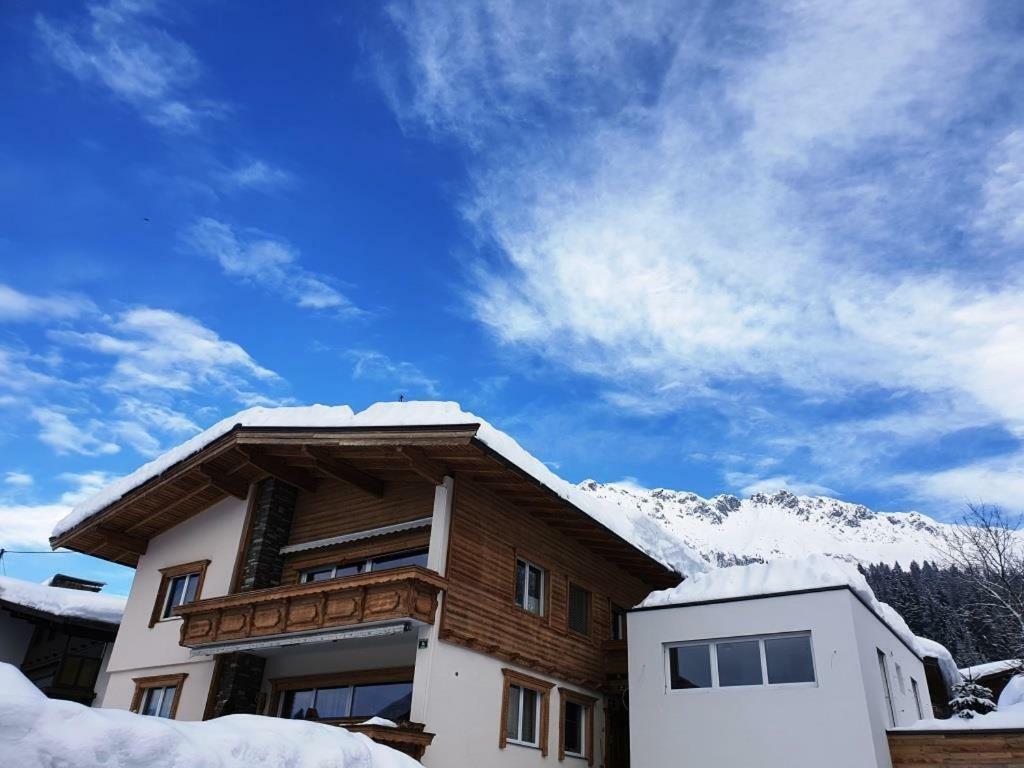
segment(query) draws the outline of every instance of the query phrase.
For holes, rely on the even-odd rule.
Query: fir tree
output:
[[[997,706],[992,698],[992,690],[966,677],[962,682],[955,686],[953,690],[953,697],[949,703],[955,716],[965,719],[971,719],[977,714],[986,714],[996,710]]]

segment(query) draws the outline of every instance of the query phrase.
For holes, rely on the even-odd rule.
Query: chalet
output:
[[[42,585],[8,577],[0,577],[0,661],[12,664],[49,697],[92,705],[106,687],[106,667],[124,607],[124,599],[99,593],[104,583],[57,574]]]
[[[191,721],[240,712],[343,724],[422,759],[426,766],[578,764],[616,766],[628,763],[626,611],[651,592],[679,584],[687,551],[649,521],[595,508],[502,433],[451,403],[391,403],[354,413],[347,407],[252,409],[225,420],[83,503],[58,525],[50,543],[137,569],[111,659],[101,705]]]

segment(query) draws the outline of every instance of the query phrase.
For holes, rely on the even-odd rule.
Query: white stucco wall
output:
[[[27,649],[32,637],[34,628],[31,623],[14,617],[5,609],[0,609],[0,661],[20,666],[24,660]]]
[[[912,673],[923,687],[923,668],[896,639],[847,589],[832,591],[630,613],[628,618],[631,752],[632,768],[663,768],[685,754],[687,764],[740,768],[754,765],[767,768],[862,768],[890,766],[885,741],[884,707],[876,657],[876,646],[900,659],[906,675]],[[725,688],[677,691],[669,689],[665,660],[665,643],[780,633],[810,630],[817,683],[808,687]],[[914,713],[912,700],[907,698],[899,705]]]
[[[189,650],[179,644],[181,620],[174,618],[158,622],[151,628],[149,624],[161,579],[160,569],[194,561],[209,560],[201,596],[205,598],[226,595],[229,589],[244,523],[247,503],[231,496],[152,539],[138,564],[122,622],[108,665],[110,677],[100,706],[129,709],[134,689],[132,678],[185,672],[189,674],[182,691],[176,719],[200,720],[206,703],[213,664],[209,659],[190,659]]]

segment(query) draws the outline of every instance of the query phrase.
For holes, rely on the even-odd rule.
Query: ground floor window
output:
[[[748,686],[771,686],[801,684],[814,684],[816,680],[810,632],[756,637],[746,637],[672,644],[667,645],[667,676],[670,688],[674,690]]]
[[[559,760],[569,757],[584,759],[592,766],[594,758],[593,742],[595,698],[586,696],[578,692],[564,688],[559,688],[560,698],[560,718]]]
[[[182,674],[147,677],[133,679],[136,687],[131,706],[131,711],[146,715],[171,719],[175,717],[180,698],[182,687],[188,674]]]
[[[396,722],[408,722],[411,716],[413,668],[407,667],[278,679],[272,680],[272,713],[284,718],[323,721],[362,721],[375,716]]]
[[[499,747],[504,749],[509,743],[539,748],[543,755],[547,755],[549,696],[552,683],[509,669],[504,669],[502,708]]]

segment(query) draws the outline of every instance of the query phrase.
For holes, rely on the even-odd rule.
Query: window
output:
[[[516,564],[515,604],[524,610],[537,615],[544,615],[544,607],[545,572],[541,567],[518,557]]]
[[[886,708],[890,727],[895,727],[896,723],[891,690],[884,651],[876,648]]]
[[[904,677],[902,668],[899,663],[895,663],[895,669],[898,686],[901,694],[906,694],[906,689]]]
[[[626,610],[613,604],[611,607],[611,640],[626,640],[626,630],[627,614]]]
[[[406,566],[415,565],[426,567],[427,563],[428,549],[423,548],[401,552],[381,555],[352,563],[322,566],[302,571],[301,578],[301,583],[309,583],[355,575],[361,573],[386,570]]]
[[[591,592],[570,582],[568,592],[568,625],[571,630],[580,634],[590,635]]]
[[[503,749],[508,743],[539,748],[545,757],[547,753],[548,713],[549,692],[554,684],[508,669],[503,670],[504,681],[499,741],[499,747]]]
[[[565,688],[559,688],[560,696],[560,714],[559,721],[560,727],[559,758],[572,757],[584,759],[592,766],[593,760],[593,715],[596,699]]]
[[[924,716],[921,703],[919,686],[916,679],[911,677],[912,692],[916,709],[918,721],[924,719]]]
[[[176,607],[190,603],[200,599],[206,569],[210,561],[206,560],[160,569],[161,580],[149,626],[151,627],[159,621],[175,618],[174,611]]]
[[[178,674],[134,679],[136,687],[131,706],[131,711],[141,714],[170,719],[174,719],[180,697],[181,689],[188,674]]]
[[[812,684],[816,682],[809,632],[797,634],[729,639],[668,645],[668,679],[670,688],[676,690],[749,686]]]
[[[412,682],[413,668],[404,667],[343,673],[276,679],[271,681],[272,689],[269,712],[283,718],[322,721],[364,720],[376,716],[397,722],[408,721],[411,715]]]

